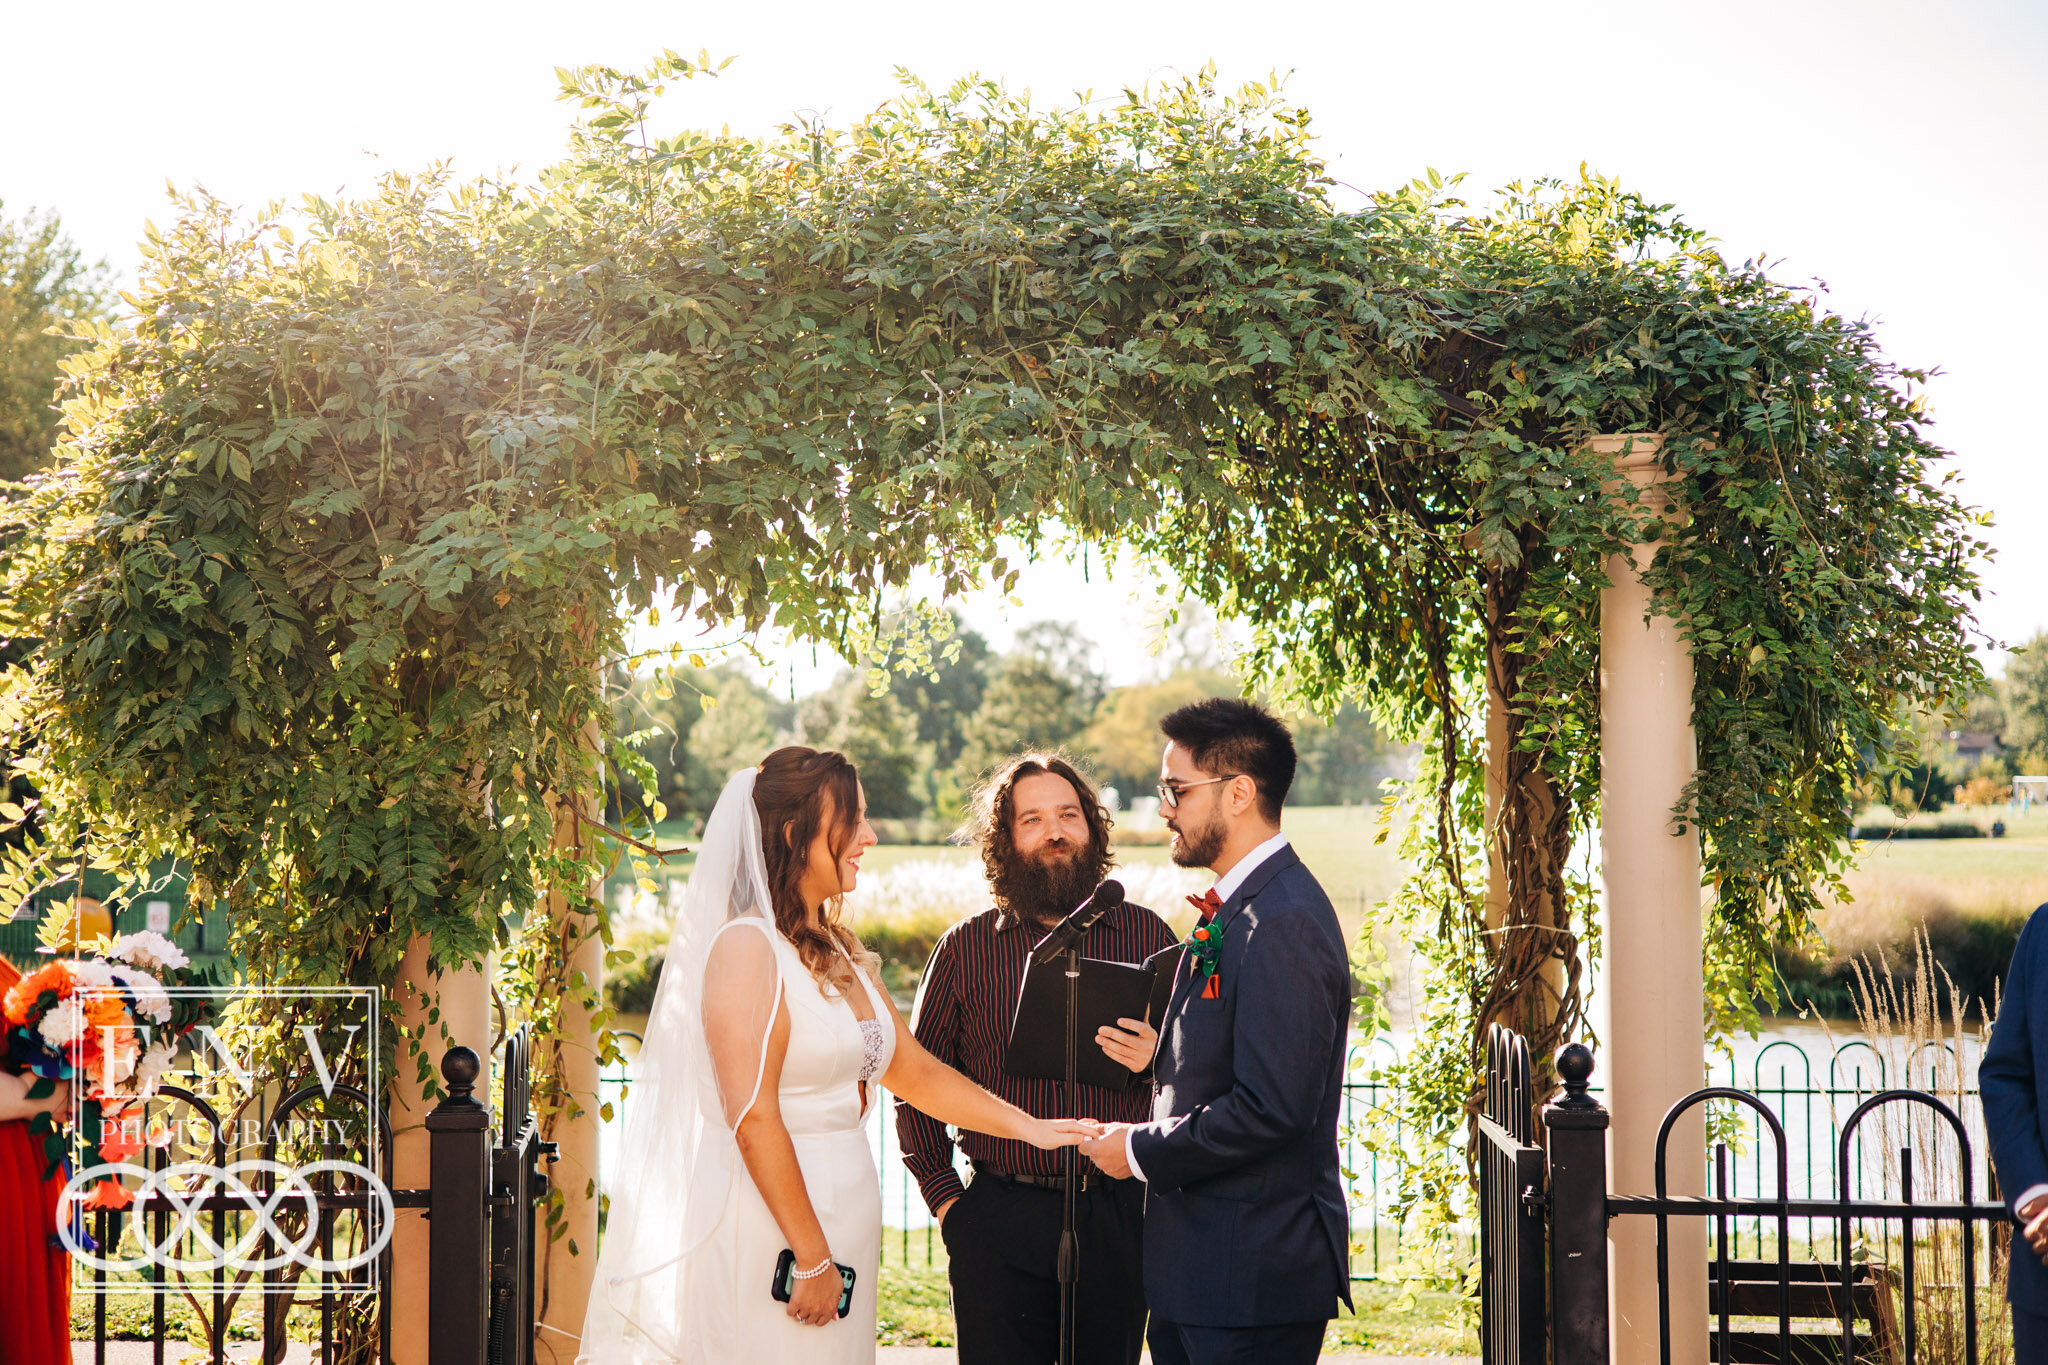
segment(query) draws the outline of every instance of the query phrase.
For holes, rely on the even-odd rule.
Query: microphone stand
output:
[[[1077,1220],[1079,1169],[1078,1147],[1071,1145],[1062,1148],[1063,1173],[1063,1222],[1058,1253],[1058,1274],[1060,1289],[1059,1365],[1072,1365],[1076,1347],[1078,1267]],[[1070,943],[1064,954],[1064,968],[1067,986],[1067,1010],[1064,1090],[1066,1111],[1071,1115],[1078,1113],[1078,985],[1080,976],[1078,942]]]
[[[1124,887],[1116,880],[1105,880],[1082,906],[1070,914],[1034,949],[1030,960],[1035,964],[1047,963],[1056,953],[1063,963],[1067,989],[1064,1097],[1068,1117],[1078,1117],[1078,1083],[1080,946],[1083,938],[1093,926],[1125,901]],[[1077,1203],[1079,1180],[1079,1152],[1075,1146],[1062,1147],[1063,1223],[1059,1244],[1057,1272],[1060,1286],[1059,1365],[1073,1365],[1076,1342],[1076,1299],[1078,1280]]]

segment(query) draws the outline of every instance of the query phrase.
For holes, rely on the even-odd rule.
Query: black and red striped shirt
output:
[[[1114,1090],[1083,1084],[1078,1087],[1080,1115],[1066,1115],[1062,1099],[1063,1081],[1012,1077],[1003,1068],[1011,1021],[1031,950],[1042,934],[1005,910],[989,909],[955,924],[937,943],[919,989],[911,1023],[914,1036],[932,1055],[993,1093],[1039,1118],[1086,1117],[1108,1121],[1141,1122],[1152,1117],[1149,1087]],[[964,1189],[953,1163],[955,1141],[941,1122],[899,1100],[896,1105],[897,1133],[904,1163],[934,1213]],[[1137,964],[1178,942],[1170,927],[1152,910],[1127,902],[1090,929],[1079,949],[1085,958]],[[963,1130],[958,1145],[970,1159],[1006,1173],[1053,1176],[1060,1174],[1060,1155],[1019,1141]]]

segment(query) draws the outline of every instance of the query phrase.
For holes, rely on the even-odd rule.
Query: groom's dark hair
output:
[[[1185,749],[1196,766],[1212,776],[1245,775],[1255,783],[1261,815],[1276,824],[1296,770],[1296,752],[1288,727],[1269,711],[1255,703],[1235,698],[1213,697],[1179,707],[1161,720],[1160,729],[1167,739]]]

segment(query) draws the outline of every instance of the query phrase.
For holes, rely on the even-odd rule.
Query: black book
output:
[[[1178,943],[1138,965],[1080,957],[1076,1079],[1081,1083],[1119,1091],[1130,1085],[1135,1074],[1103,1052],[1094,1037],[1101,1026],[1115,1026],[1120,1018],[1142,1018],[1157,1029],[1169,1000],[1182,951]],[[1067,984],[1064,960],[1027,967],[1013,1019],[1003,1067],[1008,1074],[1021,1077],[1065,1080],[1066,1070]]]

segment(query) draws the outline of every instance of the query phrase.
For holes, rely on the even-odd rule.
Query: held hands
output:
[[[1124,1123],[1098,1124],[1099,1134],[1080,1144],[1082,1154],[1106,1174],[1115,1179],[1128,1179],[1133,1174],[1127,1158],[1127,1134],[1132,1125]]]
[[[1118,1018],[1118,1027],[1102,1026],[1097,1032],[1096,1041],[1105,1054],[1134,1073],[1143,1072],[1151,1063],[1158,1041],[1158,1032],[1142,1019]]]
[[[2026,1241],[2036,1255],[2044,1264],[2048,1264],[2048,1196],[2040,1196],[2019,1210],[2018,1215]]]
[[[1028,1122],[1017,1136],[1032,1145],[1045,1150],[1080,1145],[1100,1131],[1101,1125],[1090,1119],[1033,1119]]]
[[[1034,1145],[1047,1150],[1068,1146],[1078,1146],[1081,1153],[1112,1178],[1125,1179],[1132,1175],[1127,1156],[1125,1135],[1132,1125],[1124,1123],[1105,1123],[1091,1119],[1032,1120],[1030,1126],[1020,1136]],[[946,1209],[941,1209],[939,1216],[942,1224]]]

